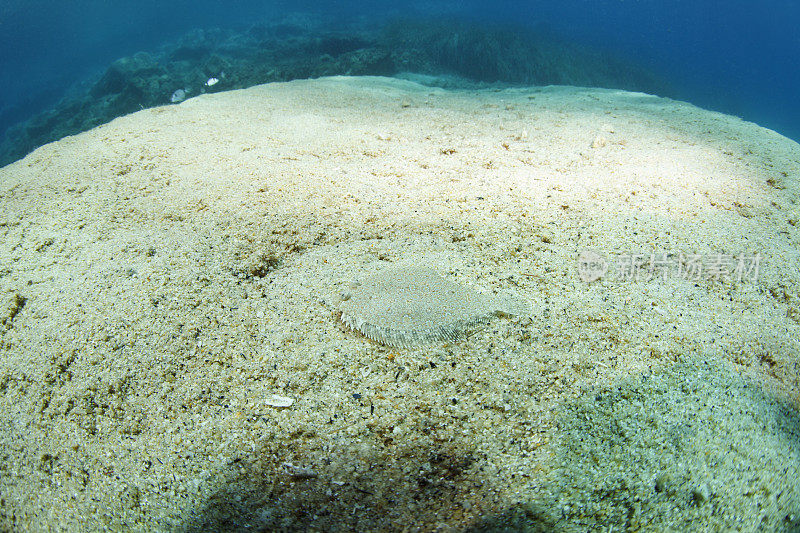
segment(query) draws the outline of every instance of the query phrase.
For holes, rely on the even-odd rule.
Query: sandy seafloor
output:
[[[41,148],[0,171],[0,529],[38,531],[296,531],[791,531],[800,528],[800,146],[778,134],[732,117],[640,93],[563,87],[457,92],[383,78],[331,78],[269,85],[193,98],[179,105],[146,110]],[[383,347],[340,325],[336,308],[352,282],[400,262],[430,266],[446,279],[486,292],[512,291],[530,301],[531,316],[501,316],[455,341],[404,350]],[[603,253],[760,257],[760,270],[740,279],[668,276],[582,281],[576,258],[585,249]],[[273,407],[272,394],[294,399],[290,407]]]

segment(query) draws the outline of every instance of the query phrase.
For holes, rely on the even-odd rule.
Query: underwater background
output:
[[[157,2],[0,0],[0,83],[0,415],[0,531],[697,531],[800,531],[800,148],[798,131],[796,6],[787,2],[570,2]]]
[[[2,99],[0,106],[0,165],[19,159],[36,147],[140,109],[169,103],[175,90],[186,89],[187,98],[205,91],[206,76],[221,79],[215,90],[227,90],[273,81],[338,74],[394,75],[404,71],[458,76],[449,86],[470,82],[521,85],[593,85],[642,91],[675,98],[752,121],[796,140],[800,139],[800,31],[800,5],[789,0],[774,0],[758,3],[707,1],[597,1],[455,2],[239,1],[189,0],[124,2],[90,0],[68,2],[11,0],[0,3],[0,39]],[[112,63],[123,57],[131,60],[114,70]]]

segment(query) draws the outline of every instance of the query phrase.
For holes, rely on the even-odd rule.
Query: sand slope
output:
[[[263,86],[195,98],[176,106],[146,110],[45,147],[0,172],[0,528],[22,530],[206,530],[214,528],[288,530],[494,530],[502,527],[578,531],[606,526],[650,530],[789,530],[800,521],[800,436],[798,359],[800,348],[800,146],[769,130],[686,104],[623,91],[552,87],[499,91],[451,92],[384,78],[328,78]],[[531,317],[499,317],[456,342],[411,349],[384,348],[343,327],[337,316],[341,295],[355,281],[401,261],[428,266],[454,282],[494,292],[512,291],[531,301]],[[737,280],[664,278],[586,283],[577,274],[576,258],[586,249],[604,253],[761,255],[756,279]],[[294,399],[291,407],[275,407],[272,394]]]

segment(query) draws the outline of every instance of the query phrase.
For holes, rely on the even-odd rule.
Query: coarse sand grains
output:
[[[338,77],[279,83],[192,98],[176,105],[145,110],[38,149],[24,159],[0,169],[0,531],[794,531],[800,516],[797,410],[800,393],[800,145],[754,124],[653,95],[563,86],[453,92],[395,79]],[[719,269],[741,256],[761,261],[738,278]],[[601,274],[586,283],[576,267],[586,249]],[[371,323],[376,343],[344,326]],[[683,268],[709,259],[716,275]],[[525,302],[528,312],[511,312],[506,294]],[[381,293],[373,310],[364,288]]]

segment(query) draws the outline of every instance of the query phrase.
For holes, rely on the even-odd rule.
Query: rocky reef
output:
[[[39,146],[89,129],[123,115],[150,107],[175,103],[202,93],[244,88],[268,82],[336,75],[396,75],[413,72],[417,81],[434,85],[472,87],[487,85],[573,85],[628,89],[663,95],[670,93],[667,85],[649,72],[605,53],[569,43],[547,32],[507,28],[486,28],[462,22],[432,22],[397,20],[376,29],[349,29],[331,28],[299,17],[274,23],[255,25],[244,31],[221,29],[195,30],[157,50],[143,51],[115,61],[102,73],[73,90],[51,109],[9,128],[0,144],[0,167],[18,160]]]

